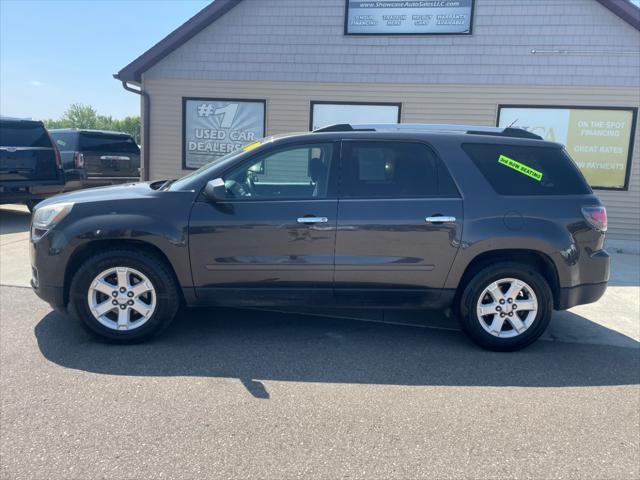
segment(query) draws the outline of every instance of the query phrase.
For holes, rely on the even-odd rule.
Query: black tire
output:
[[[180,297],[178,285],[170,268],[162,258],[150,252],[143,250],[125,248],[107,250],[86,260],[80,267],[72,279],[69,293],[69,311],[72,316],[82,321],[89,330],[103,338],[119,343],[135,343],[145,341],[163,331],[175,317],[180,305]],[[156,309],[146,323],[132,330],[121,331],[109,328],[98,321],[90,310],[88,296],[90,286],[94,279],[103,271],[120,266],[134,269],[145,275],[153,285],[156,293]]]
[[[550,321],[553,309],[552,302],[553,298],[551,290],[547,282],[541,274],[532,267],[525,264],[509,262],[501,262],[484,268],[477,272],[464,288],[457,304],[457,313],[462,329],[469,338],[483,348],[495,351],[513,351],[521,349],[536,341],[545,331]],[[502,338],[491,334],[484,329],[478,316],[476,307],[480,296],[486,288],[494,282],[505,278],[512,278],[523,281],[532,288],[538,303],[538,310],[534,320],[524,332],[512,338]],[[508,323],[504,329],[512,328]]]

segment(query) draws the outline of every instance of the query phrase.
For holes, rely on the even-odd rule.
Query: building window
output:
[[[611,107],[581,107],[500,105],[498,112],[497,125],[501,127],[513,126],[523,128],[540,136],[545,140],[563,144],[593,189],[627,190],[631,166],[634,135],[637,118],[637,108]]]
[[[183,169],[196,169],[218,158],[235,151],[265,136],[265,116],[266,104],[265,100],[245,100],[202,98],[183,98]]]
[[[400,123],[401,107],[401,103],[369,103],[327,102],[319,102],[311,101],[311,108],[310,129],[314,130],[328,125],[339,124],[355,124]]]

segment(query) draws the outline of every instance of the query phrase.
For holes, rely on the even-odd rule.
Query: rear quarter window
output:
[[[573,161],[563,149],[551,147],[518,146],[493,144],[462,144],[463,149],[497,193],[503,195],[578,195],[592,193],[591,189]]]
[[[12,122],[2,121],[0,124],[0,145],[7,147],[38,147],[51,148],[52,144],[43,125],[37,122]]]
[[[78,138],[78,134],[73,132],[50,132],[52,137],[61,151],[73,151],[77,150]]]
[[[107,152],[120,153],[139,154],[140,152],[139,148],[132,138],[122,135],[110,135],[86,133],[82,133],[80,137],[80,150],[84,152]]]

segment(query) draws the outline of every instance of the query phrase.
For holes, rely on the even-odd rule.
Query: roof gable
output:
[[[141,82],[141,74],[174,50],[185,43],[205,28],[214,22],[242,1],[243,0],[215,0],[155,45],[122,69],[113,76],[122,81],[137,82]]]
[[[628,0],[596,0],[601,4],[623,20],[635,28],[640,31],[640,8],[633,4]]]
[[[117,80],[140,83],[142,74],[179,47],[185,43],[239,4],[243,0],[215,0],[174,31],[114,75]],[[640,32],[640,9],[627,0],[595,0],[600,4],[612,12]]]

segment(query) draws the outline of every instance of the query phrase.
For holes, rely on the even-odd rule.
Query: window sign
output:
[[[637,113],[636,108],[573,107],[500,106],[498,116],[498,126],[503,127],[511,126],[523,128],[542,137],[543,139],[563,144],[589,183],[594,188],[627,190]]]
[[[330,125],[337,124],[365,124],[388,123],[395,124],[400,122],[400,104],[381,104],[349,103],[311,102],[311,114],[310,129],[313,130]]]
[[[190,98],[183,98],[183,169],[196,169],[218,158],[242,148],[265,136],[265,100],[233,100]]]
[[[424,0],[420,1],[388,0],[384,1],[346,0],[345,35],[404,35],[449,34],[471,34],[474,0]]]

